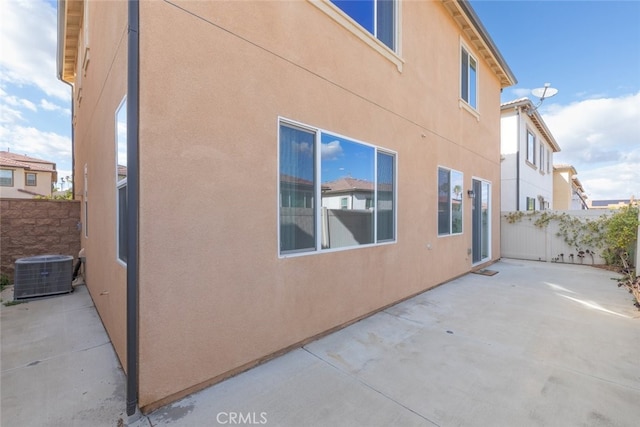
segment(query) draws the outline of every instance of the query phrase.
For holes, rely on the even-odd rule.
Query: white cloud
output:
[[[68,100],[70,92],[68,87],[57,79],[56,53],[57,31],[57,22],[56,9],[51,4],[41,0],[11,0],[2,2],[2,25],[0,25],[0,43],[2,47],[2,55],[0,55],[0,80],[17,85],[32,85],[37,87],[49,96],[53,96],[63,100]]]
[[[343,150],[338,139],[328,143],[323,143],[321,146],[321,154],[322,160],[335,160],[339,158],[342,154]]]
[[[22,114],[18,109],[12,108],[8,105],[0,103],[0,124],[8,124],[17,122],[24,121]]]
[[[39,107],[47,111],[59,111],[67,115],[70,115],[71,113],[70,109],[62,107],[59,105],[55,103],[49,101],[45,99],[41,99],[40,102]]]
[[[0,126],[0,149],[5,150],[9,149],[12,152],[51,161],[57,163],[59,168],[70,169],[72,156],[71,149],[71,140],[69,137],[57,134],[53,132],[44,132],[32,127],[21,126],[17,125],[9,125],[5,126]],[[65,159],[63,162],[59,159]]]
[[[554,162],[572,164],[578,172],[578,177],[583,184],[587,193],[591,199],[604,199],[627,198],[633,195],[640,196],[640,92],[635,94],[614,98],[588,99],[565,106],[551,105],[547,107],[543,118],[561,148],[561,152],[554,155]]]

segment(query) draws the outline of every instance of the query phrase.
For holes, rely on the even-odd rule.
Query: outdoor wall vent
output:
[[[73,289],[72,284],[73,262],[73,256],[57,255],[44,255],[18,259],[15,263],[14,286],[14,300],[65,293],[70,293]]]

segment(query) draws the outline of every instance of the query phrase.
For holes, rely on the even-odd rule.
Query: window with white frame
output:
[[[0,186],[13,187],[14,183],[13,174],[14,171],[10,169],[0,169]]]
[[[366,30],[392,50],[396,51],[396,44],[397,0],[330,0],[334,4]]]
[[[372,145],[304,125],[281,121],[279,127],[279,250],[281,255],[304,253],[382,243],[395,240],[395,154]],[[300,194],[313,195],[308,203],[294,207],[286,202],[287,198],[300,199]],[[347,178],[359,187],[344,187]],[[349,203],[349,198],[353,199],[354,203]],[[360,199],[362,206],[355,201]]]
[[[536,199],[532,197],[527,197],[526,200],[526,207],[527,211],[535,211],[536,207]]]
[[[438,167],[438,235],[442,236],[445,235],[458,234],[462,233],[463,219],[462,212],[463,214],[463,173],[458,171],[442,167]]]
[[[36,173],[32,173],[29,172],[25,173],[25,185],[28,186],[37,186],[37,175]]]
[[[461,79],[460,86],[461,90],[460,97],[470,106],[475,109],[477,109],[477,61],[468,51],[465,47],[461,47]]]
[[[86,163],[84,166],[84,181],[83,194],[84,216],[84,233],[86,239],[88,236],[88,167]]]
[[[551,160],[552,152],[549,150],[547,150],[546,159],[546,170],[549,174],[550,173],[552,172],[551,167]]]
[[[539,153],[540,158],[539,165],[540,172],[544,172],[544,167],[545,163],[544,160],[544,156],[545,150],[543,145],[541,143],[540,145],[540,155]]]
[[[117,210],[116,215],[117,237],[116,235],[117,247],[117,258],[122,262],[126,264],[127,260],[127,240],[128,236],[127,215],[127,120],[127,102],[126,95],[116,112],[116,163],[115,167],[116,187],[116,204]]]
[[[536,140],[534,134],[529,130],[527,130],[527,154],[526,159],[530,164],[535,165],[536,159],[535,160],[536,146]]]

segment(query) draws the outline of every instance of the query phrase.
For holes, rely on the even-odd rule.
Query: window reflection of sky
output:
[[[329,182],[346,176],[372,182],[374,181],[374,159],[375,151],[373,147],[357,143],[331,134],[323,133],[321,136],[321,182]]]

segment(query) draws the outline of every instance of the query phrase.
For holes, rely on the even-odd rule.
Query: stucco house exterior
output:
[[[7,151],[0,151],[0,197],[5,198],[33,198],[39,196],[51,196],[52,192],[52,184],[57,181],[56,163],[24,155],[17,154]]]
[[[560,147],[532,102],[527,97],[501,104],[501,169],[502,173],[501,202],[501,210],[506,211],[527,211],[553,209],[557,209],[554,204],[553,154],[560,151]]]
[[[500,91],[516,82],[515,78],[469,4],[463,1],[325,1],[256,2],[180,1],[99,2],[59,0],[58,76],[72,86],[76,197],[83,200],[86,283],[127,375],[127,412],[151,410],[207,386],[397,302],[497,260],[500,253]],[[332,239],[323,214],[340,215],[344,210],[322,205],[322,191],[346,172],[371,182],[371,202],[353,224],[364,232],[347,239]]]
[[[588,197],[586,194],[582,184],[578,178],[576,169],[572,165],[564,164],[557,164],[553,166],[553,201],[554,209],[559,210],[584,210],[589,209]]]

